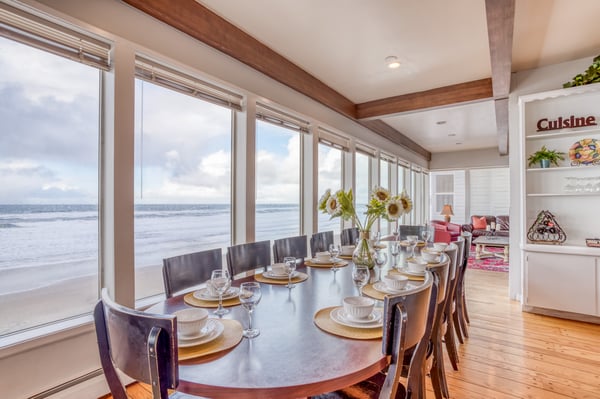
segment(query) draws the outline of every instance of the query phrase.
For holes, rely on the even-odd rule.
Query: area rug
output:
[[[487,257],[483,259],[477,260],[475,258],[475,246],[473,245],[471,249],[468,261],[468,268],[471,269],[485,270],[489,271],[504,272],[508,272],[509,268],[509,262],[504,262],[502,258],[498,257]],[[486,247],[486,251],[493,252],[502,252],[504,248],[494,247]]]

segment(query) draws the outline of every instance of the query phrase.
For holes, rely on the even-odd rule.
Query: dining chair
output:
[[[407,235],[414,235],[418,236],[418,240],[422,240],[422,233],[425,229],[429,229],[429,226],[423,225],[399,225],[398,228],[399,233],[397,238],[400,240],[406,240]]]
[[[464,238],[458,237],[457,241],[453,241],[451,245],[446,249],[446,253],[450,252],[451,261],[452,263],[448,286],[447,299],[444,311],[445,327],[444,342],[447,354],[453,369],[457,371],[458,367],[459,359],[456,341],[456,332],[454,328],[452,313],[455,307],[454,302],[454,298],[456,287],[458,274],[460,269],[460,262],[464,255]]]
[[[384,300],[382,350],[383,354],[390,357],[390,363],[386,373],[381,372],[368,379],[346,388],[340,390],[311,397],[315,399],[348,399],[371,398],[388,399],[411,398],[424,398],[424,389],[419,386],[423,382],[424,360],[429,339],[426,335],[437,303],[437,287],[434,283],[434,277],[432,273],[426,271],[424,283],[400,295],[385,295]],[[403,373],[405,355],[406,349],[416,347],[409,361],[406,384],[401,384],[400,379]]]
[[[454,298],[454,305],[453,318],[454,328],[457,333],[457,337],[460,343],[464,344],[464,338],[468,338],[468,317],[466,313],[465,277],[468,266],[468,261],[470,254],[470,248],[472,244],[472,235],[468,232],[464,232],[462,235],[464,239],[464,255],[462,264],[461,264],[458,272],[456,288]]]
[[[228,247],[227,256],[227,264],[230,275],[232,278],[243,273],[247,274],[247,273],[267,266],[271,264],[271,254],[270,241],[268,240],[256,242],[241,244]]]
[[[340,239],[341,245],[355,245],[359,237],[359,229],[356,227],[352,227],[350,228],[346,228],[341,231],[340,235]]]
[[[274,240],[273,245],[273,252],[274,262],[279,263],[283,262],[285,257],[291,256],[296,258],[299,265],[304,265],[304,261],[307,256],[307,235],[290,237]]]
[[[166,297],[170,298],[176,293],[203,283],[210,279],[212,270],[222,268],[222,250],[220,248],[198,252],[185,254],[163,259],[163,280]]]
[[[177,330],[176,329],[176,317],[172,315],[151,314],[127,308],[116,303],[109,297],[107,289],[103,288],[100,299],[94,309],[94,315],[95,327],[101,363],[113,399],[128,399],[125,387],[118,374],[118,371],[133,379],[150,385],[153,399],[182,398],[201,398],[177,392],[172,396],[168,396],[168,389],[176,389],[179,383]]]
[[[314,257],[317,252],[329,251],[329,245],[334,243],[334,236],[333,231],[322,232],[314,233],[311,237],[310,241],[311,255]]]

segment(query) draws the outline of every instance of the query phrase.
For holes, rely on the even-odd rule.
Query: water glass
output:
[[[255,308],[260,301],[262,295],[261,290],[260,284],[256,282],[245,282],[240,285],[239,299],[242,306],[247,310],[249,318],[249,323],[247,329],[243,330],[243,336],[247,338],[254,338],[260,334],[260,330],[253,327],[252,322],[252,315]]]
[[[431,233],[429,229],[424,229],[421,234],[423,239],[425,243],[426,245],[427,243],[431,237]]]
[[[217,315],[221,316],[228,313],[230,309],[223,308],[222,303],[222,298],[225,293],[230,288],[231,284],[231,279],[228,271],[221,269],[212,270],[210,282],[213,288],[217,293],[219,297],[219,304],[217,309],[213,313]]]
[[[341,249],[339,244],[330,244],[329,247],[329,252],[332,259],[330,260],[334,263],[333,264],[331,268],[332,271],[335,272],[338,270],[338,266],[337,268],[336,263],[340,260],[336,257],[340,254],[341,250]]]
[[[387,255],[384,251],[380,250],[378,250],[375,252],[375,256],[374,258],[375,264],[381,268],[382,267],[387,264],[388,258],[387,259]]]
[[[296,258],[294,257],[284,257],[284,259],[285,271],[288,276],[288,284],[285,286],[290,289],[295,287],[295,284],[292,284],[291,280],[294,272],[296,268]]]
[[[352,273],[352,278],[355,286],[357,287],[359,295],[362,296],[362,288],[368,283],[370,276],[370,272],[367,266],[361,265],[354,265]]]
[[[390,251],[392,258],[392,267],[396,267],[397,257],[399,254],[400,250],[400,246],[398,242],[396,241],[392,241],[390,247]]]
[[[417,244],[418,240],[418,236],[416,235],[407,235],[407,241],[411,250],[411,257],[414,257],[415,255],[415,248]]]

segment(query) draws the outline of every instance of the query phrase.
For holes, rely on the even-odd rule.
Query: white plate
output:
[[[411,289],[415,287],[408,283],[407,283],[404,288],[403,288],[399,290],[395,290],[388,287],[387,286],[384,282],[380,281],[373,284],[373,288],[377,291],[388,294],[399,294],[403,293],[403,292]]]
[[[333,264],[334,262],[332,258],[329,259],[324,261],[316,258],[312,258],[311,261],[312,263],[317,264]],[[337,262],[339,262],[339,260],[334,261]]]
[[[207,331],[198,338],[193,338],[191,339],[178,337],[178,346],[181,348],[195,346],[210,342],[219,337],[223,333],[224,329],[224,325],[219,321],[215,319],[210,319],[207,323],[207,325],[202,329]]]
[[[408,268],[400,268],[402,269],[398,269],[398,271],[404,274],[412,276],[421,276],[421,277],[425,275],[425,271],[420,272],[410,271],[409,272]]]
[[[270,271],[267,271],[263,273],[263,276],[267,278],[281,280],[288,280],[288,275],[286,274],[284,275],[274,274]],[[292,273],[292,278],[296,277],[298,274],[297,270]]]
[[[199,290],[194,292],[193,295],[196,299],[208,301],[218,301],[220,297],[216,296],[212,296],[209,292],[207,288],[203,288]],[[223,300],[231,299],[237,297],[239,294],[239,287],[230,287],[223,296]]]
[[[330,313],[330,318],[335,322],[342,325],[351,327],[356,328],[377,328],[383,326],[382,313],[380,310],[375,309],[371,315],[368,319],[362,320],[350,319],[342,307],[335,307]]]

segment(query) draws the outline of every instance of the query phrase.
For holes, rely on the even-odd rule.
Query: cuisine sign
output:
[[[537,121],[537,132],[543,131],[556,130],[567,128],[576,128],[590,126],[596,126],[597,124],[595,116],[576,117],[572,115],[568,117],[560,117],[551,120],[547,118],[544,118]]]

